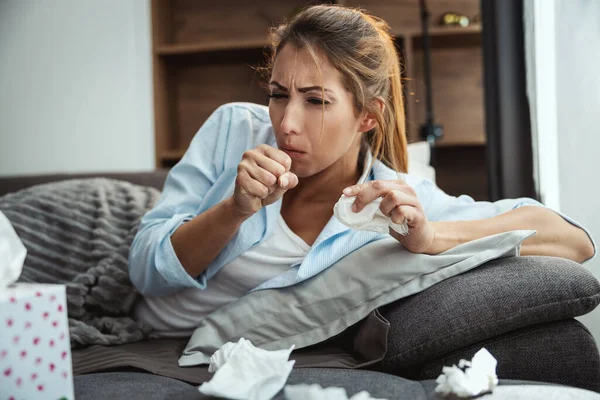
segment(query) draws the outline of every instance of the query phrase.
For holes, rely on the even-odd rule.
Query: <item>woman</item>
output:
[[[528,198],[502,200],[494,203],[474,201],[469,196],[450,197],[428,180],[396,172],[407,173],[406,137],[398,56],[386,22],[353,9],[322,5],[308,8],[272,32],[273,53],[266,71],[270,101],[268,107],[247,103],[226,104],[215,111],[197,133],[183,159],[170,171],[160,202],[143,219],[130,253],[130,277],[144,297],[135,307],[136,317],[151,324],[160,336],[189,336],[205,315],[255,289],[283,287],[308,279],[363,245],[387,235],[348,229],[333,217],[333,207],[342,194],[355,197],[355,212],[377,198],[383,198],[379,209],[396,223],[408,222],[409,233],[405,236],[389,231],[399,241],[398,250],[435,255],[462,243],[509,230],[534,229],[539,233],[524,242],[520,254],[561,256],[581,263],[595,255],[595,247],[588,233],[573,221]]]

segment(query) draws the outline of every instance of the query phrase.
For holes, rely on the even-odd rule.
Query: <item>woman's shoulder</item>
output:
[[[226,103],[218,107],[215,111],[215,113],[225,113],[229,114],[231,118],[242,120],[253,120],[260,123],[271,125],[268,107],[264,105],[248,102],[229,102],[231,103]]]
[[[207,134],[228,148],[250,149],[262,144],[271,144],[274,140],[274,134],[267,106],[248,102],[231,102],[219,106],[210,116],[200,129],[196,136],[201,136]],[[197,140],[203,141],[202,137]],[[204,140],[211,140],[207,138]]]
[[[382,162],[378,160],[373,164],[373,178],[377,180],[390,180],[401,179],[414,189],[428,188],[432,186],[435,187],[435,184],[428,178],[419,174],[411,173],[410,171],[407,173],[399,172],[389,167]]]

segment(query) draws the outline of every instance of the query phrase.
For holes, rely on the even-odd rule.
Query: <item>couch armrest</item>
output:
[[[588,313],[600,303],[600,283],[589,270],[575,262],[561,258],[538,256],[522,256],[493,260],[479,267],[441,282],[424,291],[381,308],[382,315],[388,319],[391,325],[388,343],[388,351],[384,364],[391,366],[401,363],[403,367],[417,364],[495,336],[531,325],[570,318]]]

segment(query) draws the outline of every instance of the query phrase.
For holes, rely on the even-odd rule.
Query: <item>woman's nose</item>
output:
[[[283,118],[281,124],[281,132],[287,134],[298,134],[301,132],[301,128],[303,116],[302,111],[300,107],[290,102],[286,107]]]

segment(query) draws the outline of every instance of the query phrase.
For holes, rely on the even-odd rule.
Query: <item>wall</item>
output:
[[[154,155],[149,1],[145,0],[0,0],[0,175],[10,175],[63,172],[121,171],[149,170],[154,168]]]
[[[600,217],[596,205],[600,190],[595,185],[595,174],[598,169],[598,155],[600,147],[600,76],[596,72],[600,63],[600,29],[596,19],[600,14],[600,2],[593,0],[550,1],[546,0],[525,0],[524,5],[528,94],[530,99],[536,168],[536,182],[544,203],[570,216],[590,230],[596,241],[600,234]],[[591,313],[578,318],[589,328],[600,346],[600,307]],[[600,280],[600,256],[585,264]]]
[[[556,83],[557,95],[558,167],[560,186],[560,203],[562,211],[590,229],[595,239],[600,241],[600,214],[598,206],[600,197],[600,187],[596,185],[600,168],[600,76],[598,72],[600,68],[600,1],[594,0],[555,1]],[[597,342],[600,346],[600,308],[592,313],[580,318],[594,333]],[[586,265],[600,279],[600,256]]]

